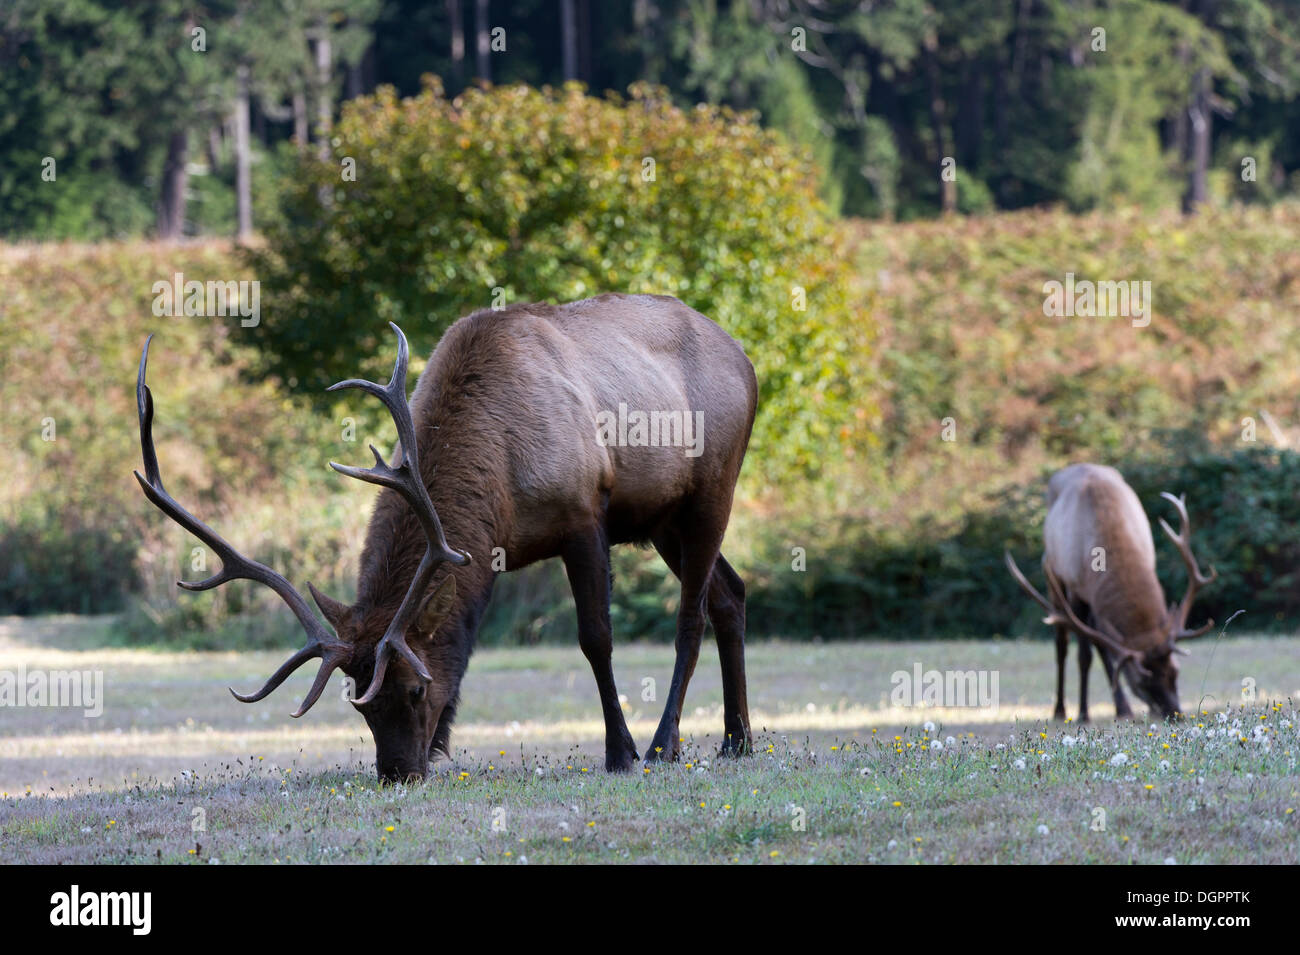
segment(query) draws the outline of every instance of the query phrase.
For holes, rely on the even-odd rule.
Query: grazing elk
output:
[[[1215,569],[1203,575],[1191,550],[1189,517],[1184,498],[1162,493],[1180,513],[1181,527],[1177,535],[1162,518],[1159,523],[1181,553],[1190,578],[1182,603],[1168,606],[1155,571],[1155,550],[1149,522],[1135,493],[1114,468],[1077,463],[1058,471],[1048,482],[1043,564],[1051,599],[1040,594],[1023,575],[1008,552],[1005,564],[1023,589],[1049,613],[1043,622],[1056,626],[1057,692],[1054,718],[1065,719],[1064,679],[1070,629],[1077,633],[1080,676],[1080,721],[1088,721],[1087,681],[1094,643],[1100,652],[1113,693],[1118,718],[1133,716],[1119,678],[1122,672],[1134,693],[1167,719],[1180,714],[1177,686],[1179,641],[1201,636],[1213,629],[1213,620],[1194,632],[1185,627],[1197,591],[1217,577]]]
[[[223,563],[214,577],[180,587],[203,591],[240,577],[260,582],[278,592],[307,632],[307,642],[252,695],[233,694],[244,703],[262,700],[311,657],[322,659],[316,678],[294,717],[303,715],[319,698],[333,670],[340,669],[366,691],[354,703],[373,732],[378,775],[389,781],[424,776],[433,755],[446,753],[462,680],[501,557],[508,571],[557,555],[564,563],[576,604],[580,645],[593,670],[604,715],[607,771],[628,770],[639,757],[623,716],[612,668],[609,545],[649,540],[681,583],[675,666],[662,717],[645,760],[677,759],[683,700],[698,657],[706,613],[713,624],[721,661],[724,702],[724,753],[738,754],[752,749],[744,672],[745,585],[719,552],[755,414],[758,384],[742,348],[713,322],[671,297],[613,294],[559,306],[521,305],[473,313],[452,325],[438,343],[408,405],[405,392],[408,346],[399,328],[397,365],[387,386],[352,378],[330,388],[359,388],[383,400],[396,423],[399,441],[390,466],[372,445],[376,464],[367,470],[330,463],[343,474],[383,486],[367,530],[355,603],[347,606],[308,587],[329,628],[284,577],[240,553],[175,501],[163,488],[152,438],[153,402],[145,380],[149,342],[140,359],[137,392],[145,475],[135,474],[150,502],[213,549]],[[634,408],[613,440],[596,422]],[[680,438],[695,421],[703,428],[688,448]],[[658,436],[642,427],[650,417],[662,427]]]

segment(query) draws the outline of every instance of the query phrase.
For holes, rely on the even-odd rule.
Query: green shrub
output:
[[[518,301],[569,301],[608,291],[667,293],[678,297],[721,324],[745,346],[755,364],[762,394],[748,470],[769,476],[814,472],[862,439],[873,416],[868,364],[869,318],[853,309],[850,261],[816,191],[818,177],[809,160],[748,116],[715,107],[676,108],[661,90],[634,86],[629,101],[588,97],[577,84],[558,90],[514,86],[471,90],[449,101],[433,79],[422,95],[400,100],[390,88],[348,103],[334,133],[334,155],[328,163],[305,153],[254,265],[264,282],[266,318],[256,336],[270,367],[297,388],[316,393],[337,378],[339,369],[382,376],[391,360],[386,320],[402,324],[417,353],[426,353],[451,321],[475,309]],[[795,309],[795,286],[806,291],[807,309]],[[355,182],[344,177],[350,162],[355,164]]]

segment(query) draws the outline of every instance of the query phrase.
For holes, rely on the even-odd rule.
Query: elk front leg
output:
[[[1079,723],[1090,722],[1088,710],[1088,679],[1092,658],[1092,646],[1091,641],[1081,635],[1078,639],[1078,661],[1080,677]]]
[[[1053,715],[1054,719],[1064,721],[1066,717],[1064,700],[1065,684],[1066,661],[1068,654],[1069,637],[1070,631],[1066,627],[1058,625],[1055,629],[1055,644],[1058,681],[1057,685],[1056,702]],[[1082,647],[1083,638],[1080,638]]]
[[[1122,686],[1120,675],[1115,666],[1111,653],[1104,648],[1098,648],[1106,671],[1108,680],[1112,688],[1117,719],[1130,719],[1134,716]]]
[[[612,631],[609,611],[610,589],[610,568],[607,538],[602,528],[595,528],[587,532],[572,536],[566,540],[562,556],[576,604],[580,647],[591,665],[600,696],[606,732],[606,769],[611,772],[632,770],[639,758],[619,701],[612,668]]]

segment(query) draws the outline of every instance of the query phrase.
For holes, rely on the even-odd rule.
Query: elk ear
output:
[[[341,622],[348,613],[350,609],[347,605],[320,592],[309,582],[308,587],[314,601],[326,619],[337,633],[340,628]]]
[[[432,635],[451,612],[456,599],[456,581],[454,575],[448,574],[436,588],[426,597],[417,617],[417,628],[421,634]]]

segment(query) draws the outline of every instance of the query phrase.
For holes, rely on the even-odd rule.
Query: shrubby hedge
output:
[[[864,441],[875,413],[869,368],[870,316],[854,305],[852,260],[817,193],[818,176],[808,156],[759,126],[755,116],[709,106],[680,110],[657,88],[634,86],[628,99],[588,97],[576,83],[557,89],[518,86],[472,89],[451,100],[432,77],[422,95],[401,100],[390,88],[349,102],[334,132],[334,154],[327,163],[305,153],[253,265],[264,282],[264,322],[257,335],[268,366],[297,389],[315,393],[338,378],[339,372],[385,374],[391,361],[390,319],[405,328],[416,354],[426,353],[451,321],[478,308],[520,301],[568,301],[610,291],[673,294],[722,325],[745,346],[756,367],[762,395],[747,471],[767,477],[817,472],[827,459],[842,459]]]

